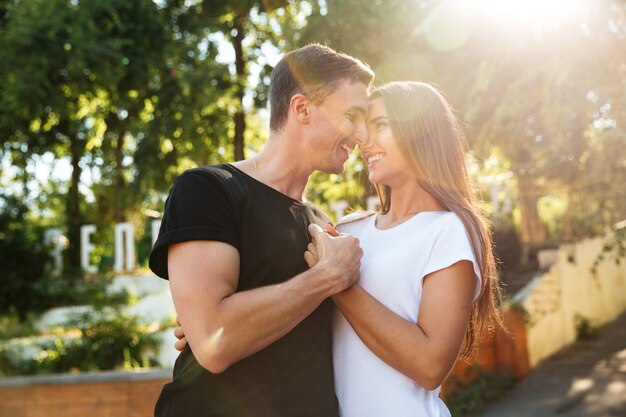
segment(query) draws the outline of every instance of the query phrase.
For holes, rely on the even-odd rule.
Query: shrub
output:
[[[50,258],[43,245],[41,231],[37,229],[26,220],[28,211],[25,205],[13,196],[0,196],[0,266],[0,283],[0,314],[7,313],[14,313],[24,320],[28,311],[41,311],[48,306],[44,283],[48,278],[46,271]]]
[[[499,269],[506,270],[515,270],[519,269],[521,261],[523,258],[523,244],[517,230],[511,220],[501,219],[496,222],[493,234],[494,250],[496,258],[499,264]]]
[[[158,362],[153,354],[158,346],[157,338],[147,325],[140,323],[138,316],[129,314],[118,308],[104,308],[78,315],[64,326],[63,336],[56,337],[54,341],[41,345],[41,351],[29,359],[16,363],[10,359],[7,345],[0,346],[0,367],[5,375],[61,373],[61,372],[124,369],[159,366]]]
[[[591,320],[577,313],[574,317],[574,322],[577,340],[589,340],[594,339],[597,335],[598,331],[598,327],[593,324]]]
[[[462,383],[457,379],[451,384],[454,388],[446,397],[446,403],[453,417],[461,417],[470,415],[480,409],[488,402],[498,397],[513,386],[515,379],[514,375],[508,370],[501,368],[488,372],[478,365],[474,365],[467,371],[475,377],[469,383]]]

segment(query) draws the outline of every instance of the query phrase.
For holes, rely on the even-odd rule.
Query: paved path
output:
[[[542,363],[502,398],[487,407],[474,417],[626,417],[626,312],[613,322],[601,328],[597,337],[593,340],[577,342],[554,355]]]

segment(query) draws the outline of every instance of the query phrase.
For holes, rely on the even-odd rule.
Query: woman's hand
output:
[[[307,249],[304,254],[305,260],[310,268],[314,266],[318,261],[317,247],[314,242],[310,242],[307,247]],[[339,236],[339,234],[332,224],[333,223],[329,223],[325,228],[325,232],[331,236],[335,237]]]
[[[185,337],[184,331],[178,318],[177,316],[176,321],[179,327],[174,328],[174,333],[175,337],[179,340],[176,341],[174,346],[176,350],[181,351],[183,351],[186,345],[187,345],[187,341]]]

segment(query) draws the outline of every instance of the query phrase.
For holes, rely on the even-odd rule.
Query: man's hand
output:
[[[330,281],[332,294],[340,292],[353,285],[359,279],[360,260],[363,254],[362,249],[360,248],[358,239],[350,235],[338,233],[331,224],[327,225],[326,231],[316,224],[309,225],[309,232],[312,238],[312,241],[307,248],[304,257],[310,268],[317,268],[326,272],[322,275]]]
[[[174,346],[176,350],[180,351],[182,352],[187,344],[187,341],[181,324],[177,316],[176,321],[177,325],[179,326],[174,329],[174,335],[178,340],[176,341]]]

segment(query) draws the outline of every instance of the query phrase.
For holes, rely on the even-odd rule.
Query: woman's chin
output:
[[[378,177],[375,172],[369,172],[368,174],[368,178],[371,183],[376,185],[377,184],[381,184],[381,178]]]

